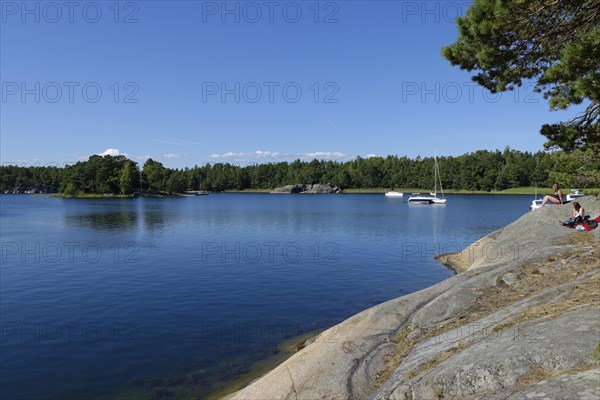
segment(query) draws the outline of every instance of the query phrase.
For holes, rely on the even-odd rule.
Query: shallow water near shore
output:
[[[532,196],[510,195],[448,195],[448,204],[442,206],[408,205],[401,199],[386,199],[382,194],[329,195],[212,194],[208,196],[158,199],[65,199],[21,195],[0,196],[1,255],[0,284],[1,346],[0,397],[10,399],[123,398],[203,398],[247,373],[256,362],[278,354],[278,344],[290,338],[328,327],[372,305],[428,287],[453,274],[433,259],[436,254],[458,250],[525,214]]]

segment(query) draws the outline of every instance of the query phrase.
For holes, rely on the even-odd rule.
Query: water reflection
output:
[[[155,232],[160,230],[164,227],[165,223],[164,215],[164,211],[150,208],[144,208],[143,215],[144,230],[151,232]]]
[[[10,196],[2,198],[1,224],[3,241],[23,244],[28,261],[36,244],[79,242],[78,251],[87,245],[100,243],[106,250],[96,263],[87,263],[80,253],[63,268],[22,262],[18,253],[2,264],[1,316],[7,321],[53,324],[96,322],[103,327],[102,342],[90,343],[84,337],[76,351],[67,351],[56,342],[49,346],[23,346],[16,332],[1,348],[0,365],[16,362],[1,371],[0,398],[206,398],[226,381],[235,380],[257,362],[264,362],[281,349],[277,346],[298,331],[294,327],[328,327],[374,304],[427,287],[453,274],[432,259],[438,245],[467,244],[520,216],[527,197],[455,196],[447,207],[412,207],[400,202],[387,202],[383,195],[305,196],[284,196],[228,194],[182,198],[119,200],[68,200]],[[133,323],[142,328],[129,342],[115,339],[114,324]],[[252,255],[233,250],[256,242],[263,250],[262,256],[251,262]],[[285,258],[282,250],[286,243],[296,244],[304,251],[298,262],[291,253]],[[337,246],[336,263],[325,262],[330,241]],[[128,244],[135,243],[137,263],[121,262],[130,255]],[[271,257],[262,243],[280,243]],[[62,339],[68,338],[69,331],[64,329]],[[211,254],[209,244],[220,252]],[[68,380],[72,385],[55,385]],[[43,363],[55,359],[53,366]]]
[[[130,211],[122,211],[114,212],[115,211],[78,215],[65,215],[65,224],[69,227],[86,228],[95,230],[116,231],[127,231],[135,229],[137,225],[137,213]]]

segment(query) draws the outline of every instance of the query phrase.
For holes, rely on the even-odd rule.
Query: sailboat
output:
[[[531,212],[532,211],[541,207],[543,202],[543,199],[538,199],[537,189],[537,185],[535,188],[535,197],[530,206],[529,208]]]
[[[207,195],[209,194],[209,192],[201,189],[202,180],[200,175],[199,177],[198,190],[191,191],[187,191],[186,193],[192,195],[198,196]]]
[[[410,204],[445,204],[447,200],[443,195],[443,191],[437,158],[437,150],[435,154],[434,169],[434,192],[429,194],[414,193],[409,197],[408,202]],[[437,197],[437,189],[438,179],[441,193],[441,197]]]
[[[542,207],[543,199],[538,199],[538,185],[536,181],[535,186],[535,194],[534,201],[533,199],[529,208],[531,212],[532,211],[541,207]],[[537,175],[537,173],[539,165],[539,159],[540,158],[536,157],[536,164],[535,175]],[[547,205],[552,205],[552,203],[547,203]]]

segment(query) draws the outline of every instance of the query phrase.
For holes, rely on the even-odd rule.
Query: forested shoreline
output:
[[[149,159],[141,165],[123,156],[104,156],[94,155],[87,160],[63,167],[51,166],[24,166],[4,165],[0,167],[0,193],[40,192],[45,193],[59,192],[69,196],[92,194],[130,195],[141,192],[173,194],[194,190],[220,191],[229,190],[264,190],[295,183],[320,184],[328,183],[347,189],[396,188],[420,188],[429,191],[433,186],[433,158],[412,158],[395,156],[362,158],[344,162],[314,160],[257,164],[243,166],[227,163],[206,164],[190,168],[176,169],[166,168],[162,163]],[[443,187],[447,189],[474,191],[495,191],[528,186],[547,187],[556,182],[565,187],[600,188],[600,156],[591,150],[576,150],[570,153],[562,152],[523,152],[507,148],[503,151],[478,151],[455,157],[438,157]]]

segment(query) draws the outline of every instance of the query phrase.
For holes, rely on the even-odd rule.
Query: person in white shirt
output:
[[[561,221],[562,225],[564,226],[568,226],[572,227],[581,223],[582,222],[585,215],[585,211],[583,207],[577,202],[573,202],[573,213],[571,219],[566,221]]]

